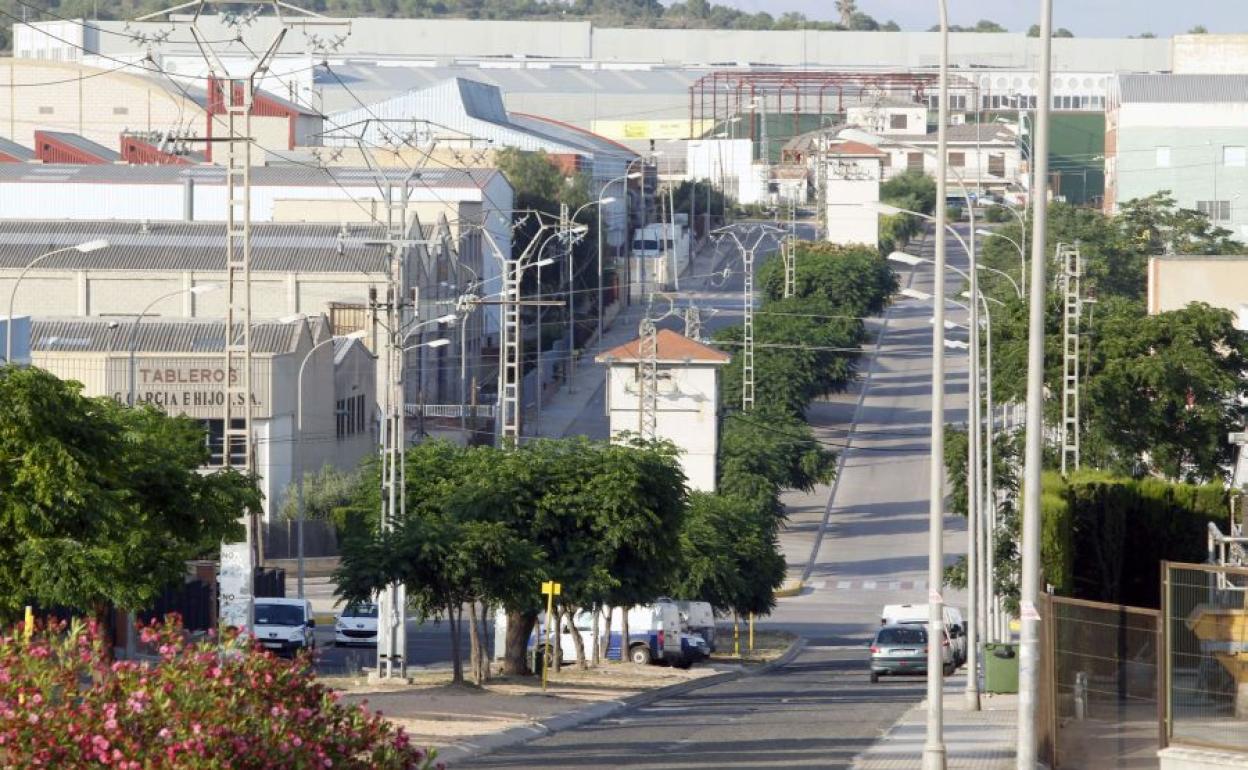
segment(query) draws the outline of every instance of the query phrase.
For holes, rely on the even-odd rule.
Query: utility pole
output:
[[[933,291],[934,319],[932,337],[931,404],[931,439],[929,463],[928,602],[927,706],[925,736],[922,757],[922,770],[946,770],[946,749],[943,737],[943,706],[944,666],[941,643],[944,637],[944,606],[940,588],[943,582],[944,536],[943,528],[944,506],[944,329],[946,266],[946,214],[948,94],[948,19],[947,0],[939,0],[940,45],[939,50],[939,94],[937,136],[936,210]]]
[[[685,327],[684,336],[694,340],[700,340],[702,333],[701,318],[700,309],[695,305],[690,304],[684,311],[684,321]]]
[[[1051,41],[1052,27],[1052,0],[1041,0],[1039,84],[1032,156],[1034,164],[1031,279],[1029,305],[1028,358],[1021,547],[1020,613],[1021,631],[1019,658],[1019,698],[1016,767],[1020,770],[1035,770],[1037,752],[1036,711],[1039,688],[1039,614],[1037,608],[1041,576],[1041,518],[1040,491],[1043,456],[1044,319],[1046,307],[1045,252],[1047,240],[1048,163],[1052,77]]]
[[[1063,297],[1063,373],[1061,453],[1061,474],[1066,475],[1068,471],[1078,469],[1080,462],[1080,402],[1079,328],[1082,305],[1081,288],[1081,258],[1078,242],[1073,245],[1058,243],[1057,248],[1057,258],[1060,265]]]
[[[778,227],[759,224],[744,228],[745,241],[732,226],[721,228],[721,234],[732,238],[742,255],[743,261],[743,339],[742,368],[742,412],[752,411],[755,400],[754,341],[754,269],[755,251],[765,237],[784,232]]]
[[[213,43],[197,28],[205,7],[217,3],[199,0],[141,16],[135,21],[149,21],[163,17],[173,23],[190,23],[189,32],[205,61],[209,72],[207,105],[210,123],[216,114],[225,115],[226,136],[216,140],[225,144],[226,221],[225,234],[225,275],[224,364],[222,431],[222,466],[252,477],[256,474],[252,426],[253,388],[252,370],[251,221],[250,217],[252,145],[251,120],[253,102],[259,79],[265,74],[292,21],[285,21],[264,53],[256,59],[245,76],[232,75],[212,47]],[[263,560],[263,541],[258,522],[260,511],[250,510],[244,513],[245,537],[242,543],[222,543],[219,578],[219,624],[250,633],[253,627],[255,569]],[[294,23],[338,23],[283,2],[284,8],[297,14]],[[255,6],[257,11],[268,4],[282,18],[275,0],[240,0],[240,4]],[[195,10],[188,20],[174,16],[175,11]]]
[[[781,243],[781,253],[784,270],[784,286],[783,297],[788,298],[795,296],[796,286],[796,205],[790,201],[789,233]]]
[[[383,395],[383,424],[381,432],[381,504],[380,529],[388,534],[405,514],[406,399],[404,385],[406,357],[404,350],[408,303],[405,298],[406,274],[404,262],[407,216],[407,185],[405,181],[403,195],[396,196],[393,184],[386,187],[387,224],[388,284],[384,302],[378,302],[375,292],[371,292],[369,305],[374,328],[380,325],[386,337],[385,354],[386,385]],[[376,676],[381,679],[406,678],[406,593],[404,584],[398,582],[385,585],[379,600],[377,663]],[[410,305],[419,315],[419,294],[414,292]]]
[[[644,440],[655,440],[657,431],[657,385],[658,381],[657,366],[657,325],[648,315],[641,320],[639,331],[638,366],[638,434]]]

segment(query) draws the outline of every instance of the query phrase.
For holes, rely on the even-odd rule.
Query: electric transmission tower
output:
[[[1063,300],[1063,368],[1061,449],[1061,472],[1065,475],[1069,469],[1077,469],[1080,464],[1080,437],[1079,330],[1082,302],[1080,285],[1082,264],[1078,242],[1073,245],[1058,243],[1057,248],[1057,258],[1060,266]]]
[[[743,263],[743,341],[742,364],[742,411],[747,412],[753,409],[755,400],[754,341],[754,266],[756,250],[764,238],[785,232],[780,227],[764,224],[723,227],[720,235],[732,238],[742,255]]]
[[[222,431],[222,461],[225,468],[235,468],[250,476],[255,473],[252,427],[253,378],[251,267],[252,263],[251,224],[252,109],[259,79],[266,73],[291,24],[323,23],[344,24],[278,0],[194,0],[135,19],[140,22],[165,17],[173,24],[187,23],[193,40],[204,58],[209,72],[207,110],[211,121],[216,104],[225,118],[225,166],[226,204],[225,255],[226,313],[224,323],[224,399]],[[263,560],[263,547],[257,522],[258,510],[245,512],[245,542],[222,544],[220,577],[220,623],[250,632],[253,626],[255,568]],[[263,54],[254,58],[245,76],[231,73],[199,26],[207,7],[225,8],[219,16],[227,22],[241,18],[226,6],[249,6],[246,24],[268,6],[283,23]],[[173,14],[194,9],[189,18]]]

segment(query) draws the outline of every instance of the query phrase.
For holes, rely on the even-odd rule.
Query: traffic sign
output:
[[[544,581],[541,585],[541,593],[544,595],[549,595],[554,596],[561,595],[561,583],[550,581]]]

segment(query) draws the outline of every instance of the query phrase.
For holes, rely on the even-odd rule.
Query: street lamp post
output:
[[[301,360],[297,376],[296,399],[296,442],[293,451],[295,486],[296,536],[297,577],[297,598],[304,599],[305,571],[304,527],[305,517],[302,492],[304,479],[301,441],[303,428],[302,423],[303,412],[302,407],[302,384],[306,365],[315,351],[335,340],[333,335],[311,347]],[[366,331],[360,330],[343,336],[346,340],[361,339],[366,336]]]
[[[1033,193],[1031,286],[1030,290],[1026,411],[1027,417],[1024,459],[1020,609],[1021,631],[1019,659],[1019,696],[1017,766],[1020,770],[1034,770],[1038,748],[1035,720],[1039,680],[1039,616],[1036,604],[1039,598],[1041,521],[1040,490],[1043,457],[1044,317],[1046,306],[1045,255],[1047,232],[1048,188],[1048,163],[1052,75],[1051,44],[1052,22],[1052,0],[1041,0],[1040,46],[1041,60],[1033,156],[1034,176]]]
[[[641,172],[632,172],[607,182],[600,192],[597,214],[598,218],[597,280],[597,337],[600,350],[604,331],[604,292],[603,237],[602,214],[603,204],[613,198],[602,199],[602,195],[613,183],[640,178]],[[627,184],[623,194],[625,231],[625,241],[629,240],[628,192]]]
[[[1026,268],[1025,249],[1023,244],[1025,244],[1025,228],[1023,231],[1023,243],[1021,244],[1008,236],[995,231],[984,229],[979,229],[975,231],[980,235],[987,237],[996,237],[1004,239],[1013,245],[1018,252],[1020,257],[1020,275],[1021,287],[1019,282],[1013,282],[1020,298],[1026,294]],[[1009,210],[1022,220],[1020,215],[1012,208],[1006,207]]]
[[[573,377],[575,373],[576,350],[575,329],[575,291],[574,284],[575,276],[573,255],[572,230],[568,229],[569,223],[574,222],[583,210],[591,206],[598,206],[598,298],[600,304],[602,297],[602,259],[601,214],[602,206],[616,201],[613,196],[604,197],[600,197],[579,207],[564,224],[565,229],[563,235],[565,257],[567,261],[568,294],[568,354],[566,378],[569,393],[573,392]],[[599,311],[599,320],[601,324],[601,305]]]
[[[89,253],[110,246],[109,241],[102,239],[96,239],[72,246],[53,250],[37,257],[27,264],[15,280],[10,293],[6,326],[5,363],[12,363],[13,329],[13,319],[15,300],[18,287],[28,271],[47,258],[71,251],[77,251],[81,253]]]
[[[940,588],[943,582],[944,450],[944,329],[946,242],[946,184],[949,62],[948,57],[948,19],[947,0],[938,0],[940,29],[938,126],[937,191],[934,298],[935,321],[932,333],[931,421],[931,442],[929,464],[929,544],[928,565],[929,617],[927,669],[927,714],[922,770],[946,770],[946,752],[943,737],[943,668],[944,608]]]

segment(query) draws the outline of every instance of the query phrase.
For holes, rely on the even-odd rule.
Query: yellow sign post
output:
[[[749,637],[748,648],[751,655],[753,655],[755,646],[754,637],[754,627],[755,615],[751,612],[749,616],[749,627],[748,631]]]
[[[34,617],[33,608],[29,605],[25,607],[25,612],[23,630],[24,640],[28,645],[33,634],[34,628]]]
[[[554,597],[561,594],[561,584],[553,581],[544,581],[541,585],[541,593],[547,597],[547,605],[545,619],[546,626],[545,643],[544,648],[538,650],[537,654],[541,656],[542,664],[542,688],[544,692],[547,687],[547,673],[551,662],[545,657],[553,651],[552,634],[553,601]]]

